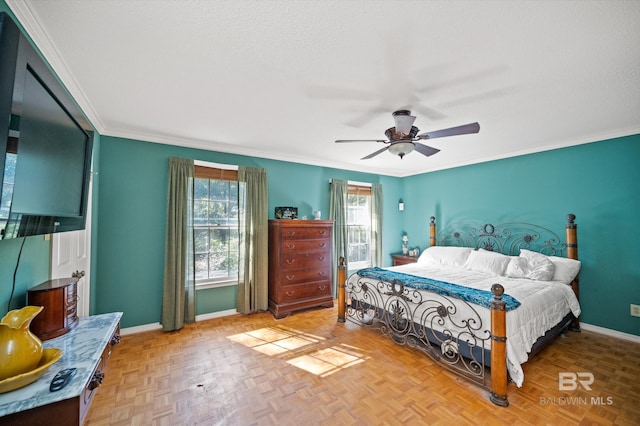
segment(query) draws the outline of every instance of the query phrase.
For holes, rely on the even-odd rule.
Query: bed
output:
[[[430,245],[414,263],[386,268],[363,268],[347,278],[343,257],[338,268],[338,322],[353,321],[365,327],[375,327],[398,343],[421,351],[451,371],[487,388],[492,402],[500,406],[508,406],[507,385],[509,379],[519,387],[524,383],[523,363],[567,329],[579,331],[578,275],[580,268],[577,251],[577,228],[574,214],[568,214],[565,241],[552,231],[544,227],[527,223],[485,224],[453,223],[436,232],[435,218],[431,217],[429,228]]]

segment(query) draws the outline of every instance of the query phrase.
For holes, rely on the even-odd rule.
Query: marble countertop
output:
[[[106,347],[122,316],[122,312],[110,313],[80,318],[77,326],[65,335],[43,342],[43,348],[60,348],[63,352],[62,357],[55,363],[48,370],[41,378],[26,386],[0,395],[0,416],[14,413],[49,404],[81,395],[95,368],[105,347]],[[49,386],[54,376],[61,370],[72,367],[77,368],[77,373],[69,383],[62,390],[55,392],[49,392]]]

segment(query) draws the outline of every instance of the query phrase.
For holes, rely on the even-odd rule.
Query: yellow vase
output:
[[[34,317],[40,313],[44,308],[40,306],[27,306],[21,309],[9,311],[0,322],[0,381],[32,370],[36,368],[42,357],[43,350],[42,343],[29,329],[30,324]]]

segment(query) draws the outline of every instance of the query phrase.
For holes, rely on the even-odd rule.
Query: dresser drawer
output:
[[[330,294],[331,290],[331,286],[329,281],[319,281],[311,283],[284,286],[280,289],[280,293],[278,302],[285,303],[323,296]]]
[[[281,237],[283,241],[290,240],[320,239],[327,239],[331,236],[331,232],[330,228],[324,227],[289,227],[281,229]]]
[[[322,250],[328,249],[331,242],[325,239],[315,239],[311,240],[288,240],[282,243],[282,250],[284,253],[297,252],[306,252]]]
[[[73,305],[68,305],[66,308],[66,314],[69,319],[74,320],[77,315],[77,305],[75,304],[71,304]]]
[[[66,291],[67,301],[71,303],[76,303],[77,299],[77,284],[71,284],[66,287]]]
[[[281,284],[285,286],[293,284],[305,283],[320,280],[328,280],[331,276],[331,268],[327,266],[328,267],[294,269],[285,271],[281,273]]]
[[[323,267],[329,265],[331,260],[330,255],[330,249],[324,249],[326,250],[311,252],[302,252],[282,253],[282,260],[279,267],[283,270],[287,270],[298,269],[307,267],[312,268]]]

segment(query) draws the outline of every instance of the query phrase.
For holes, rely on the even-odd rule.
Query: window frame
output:
[[[371,184],[357,184],[352,182],[348,182],[347,192],[346,215],[347,215],[346,219],[348,236],[347,241],[347,260],[350,269],[359,269],[373,266],[373,252],[371,231],[373,226],[372,219],[373,221],[372,201],[371,199],[372,195]],[[350,241],[351,239],[349,235],[352,226],[357,226],[349,224],[349,211],[350,205],[348,201],[348,196],[351,195],[361,196],[363,195],[369,197],[368,203],[369,207],[368,241],[369,250],[368,257],[368,261],[350,261],[348,258],[350,246]]]
[[[233,181],[238,182],[238,175],[237,166],[232,166],[228,165],[211,163],[199,161],[194,161],[194,179],[199,178],[203,178],[207,179]],[[218,288],[238,285],[239,273],[235,276],[228,276],[216,278],[199,279],[195,279],[195,285],[196,291],[214,288]],[[197,225],[193,224],[192,227],[195,232],[196,226]],[[194,265],[196,254],[194,246]]]

